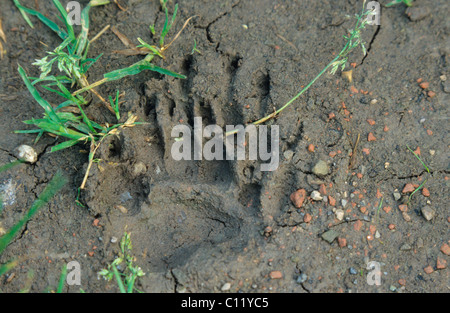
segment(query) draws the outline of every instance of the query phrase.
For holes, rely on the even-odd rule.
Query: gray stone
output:
[[[231,289],[231,285],[230,283],[226,283],[222,286],[221,291],[227,291]]]
[[[329,230],[322,234],[321,238],[331,244],[338,236],[340,234],[334,230]]]
[[[336,210],[335,214],[337,219],[340,221],[342,221],[344,217],[345,213],[344,210],[340,209]]]
[[[358,273],[358,272],[355,268],[351,267],[349,270],[350,274],[355,275],[359,274]]]
[[[323,160],[319,160],[314,166],[312,170],[313,173],[318,176],[322,177],[328,175],[329,171],[329,167],[327,163],[324,161]]]
[[[313,191],[310,196],[311,196],[312,199],[316,201],[320,201],[324,199],[323,198],[320,193],[321,192],[315,191]]]
[[[431,207],[427,206],[426,206],[421,209],[421,210],[423,217],[428,221],[429,221],[434,218],[435,214],[436,214],[434,210]]]
[[[443,88],[445,93],[450,93],[450,80],[447,80],[442,83],[443,84]]]
[[[397,191],[396,190],[393,194],[394,199],[397,201],[401,199],[401,194]]]
[[[418,238],[416,243],[416,247],[419,249],[422,249],[424,246],[424,242],[422,238]]]
[[[308,277],[306,274],[302,273],[297,277],[297,283],[300,284],[301,284],[307,281]]]
[[[286,150],[288,151],[285,151],[283,155],[284,155],[285,160],[290,161],[292,158],[294,154],[295,153],[291,150]]]
[[[400,247],[401,252],[402,251],[408,251],[412,249],[412,248],[409,244],[406,243],[404,244]]]

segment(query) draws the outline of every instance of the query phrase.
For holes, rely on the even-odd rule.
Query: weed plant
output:
[[[102,269],[98,274],[110,282],[114,278],[115,278],[121,293],[133,293],[136,280],[140,277],[145,275],[141,268],[133,264],[134,258],[131,254],[132,246],[131,237],[130,233],[125,232],[121,240],[120,245],[120,251],[119,255],[106,269]],[[119,268],[124,265],[122,271],[119,271]]]

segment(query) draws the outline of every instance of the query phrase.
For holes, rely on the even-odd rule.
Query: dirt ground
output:
[[[448,245],[450,241],[448,108],[450,87],[449,2],[444,0],[417,0],[409,10],[403,4],[381,9],[381,26],[367,26],[363,33],[368,52],[365,58],[360,50],[351,53],[347,70],[352,70],[352,83],[340,73],[323,75],[307,92],[269,124],[280,125],[280,167],[272,172],[261,172],[257,161],[174,161],[171,156],[171,129],[178,124],[192,125],[194,117],[201,116],[205,124],[232,125],[248,123],[273,112],[273,108],[282,106],[324,68],[345,43],[342,37],[354,25],[354,14],[360,12],[362,1],[180,0],[176,28],[180,29],[187,17],[196,16],[158,64],[187,76],[186,81],[148,72],[100,86],[97,91],[106,96],[125,91],[121,113],[132,112],[147,124],[125,130],[105,143],[97,155],[102,161],[94,166],[81,197],[84,208],[74,202],[88,162],[83,144],[52,154],[49,147],[63,140],[45,136],[35,145],[39,160],[34,165],[24,164],[0,175],[0,186],[12,185],[14,192],[8,199],[0,218],[6,230],[20,219],[59,168],[69,177],[69,184],[34,217],[0,257],[0,264],[17,257],[21,263],[0,281],[1,292],[17,292],[29,284],[31,293],[56,289],[63,264],[75,260],[81,264],[81,286],[66,286],[64,292],[118,292],[117,284],[99,279],[97,273],[115,258],[119,249],[112,239],[130,231],[136,262],[147,274],[138,280],[136,289],[147,292],[223,292],[239,292],[450,292]],[[33,145],[35,136],[12,133],[27,127],[22,121],[41,116],[43,112],[27,90],[17,72],[18,63],[34,76],[38,69],[30,64],[60,43],[58,37],[34,18],[35,30],[28,26],[11,1],[0,1],[0,16],[7,39],[5,55],[0,62],[0,165],[14,160],[13,149],[22,144]],[[119,0],[126,12],[113,4],[91,9],[91,37],[109,23],[137,44],[137,36],[152,43],[149,26],[163,27],[164,15],[158,0]],[[101,80],[103,73],[133,64],[143,56],[123,56],[112,51],[126,48],[110,29],[91,45],[90,57],[105,53],[90,70],[89,81]],[[98,122],[114,122],[114,116],[93,100],[86,111]],[[367,284],[367,263],[374,261],[380,263],[381,286]],[[38,7],[50,17],[57,13],[50,1],[22,1],[23,6]],[[307,196],[301,208],[294,205],[290,195],[303,188]],[[320,161],[325,161],[328,173],[320,176],[312,168]],[[425,181],[424,187],[409,199],[408,183],[416,188]],[[430,170],[430,174],[406,146],[417,152]],[[426,206],[435,215],[428,221],[421,210]],[[325,199],[313,200],[309,194],[318,190]],[[127,208],[127,214],[117,209],[117,204]],[[195,41],[200,52],[191,53]],[[400,212],[407,203],[407,214]]]

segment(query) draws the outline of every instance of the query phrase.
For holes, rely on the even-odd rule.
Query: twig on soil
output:
[[[3,30],[2,25],[2,19],[0,18],[0,50],[0,59],[3,59],[3,57],[6,52],[6,50],[4,50],[3,45],[1,41],[2,40],[6,43],[7,41],[6,36]]]
[[[350,169],[354,168],[356,161],[357,149],[360,139],[360,133],[358,133],[358,135],[354,145],[353,146],[352,151],[352,155],[349,164],[348,168]]]
[[[121,11],[127,11],[128,9],[127,7],[126,9],[122,7],[118,1],[119,0],[114,0],[114,2]]]
[[[95,35],[90,41],[90,43],[93,43],[95,41],[110,28],[110,25],[105,26],[97,35]]]
[[[279,34],[277,34],[278,37],[284,41],[289,45],[296,51],[298,51],[298,48],[291,42],[281,35]]]
[[[0,38],[6,43],[7,41],[6,36],[3,30],[2,24],[2,20],[0,17]]]

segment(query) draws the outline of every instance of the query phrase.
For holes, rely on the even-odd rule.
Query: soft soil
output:
[[[5,230],[18,221],[57,171],[63,170],[71,182],[26,225],[0,258],[1,264],[16,257],[21,263],[0,280],[0,289],[6,292],[55,290],[63,264],[74,260],[80,262],[82,273],[81,286],[65,286],[66,292],[118,292],[117,284],[99,279],[96,273],[114,259],[119,249],[112,237],[120,239],[125,230],[131,233],[134,257],[147,275],[138,280],[137,289],[148,292],[220,292],[224,283],[231,283],[230,291],[262,292],[448,292],[450,287],[448,264],[449,225],[448,110],[450,86],[449,6],[446,0],[414,1],[414,7],[407,10],[404,5],[382,9],[381,26],[368,26],[363,33],[368,52],[365,58],[359,50],[351,53],[347,70],[352,70],[352,83],[338,72],[335,76],[326,73],[310,90],[269,124],[280,125],[280,167],[272,172],[261,172],[257,161],[174,161],[170,156],[172,128],[178,124],[192,125],[194,117],[201,116],[204,124],[242,125],[268,114],[298,93],[342,48],[346,31],[354,25],[354,13],[361,11],[361,1],[241,1],[182,0],[173,36],[188,17],[197,16],[157,64],[187,75],[186,81],[147,72],[102,86],[98,91],[104,95],[113,95],[117,89],[125,93],[121,110],[124,121],[129,111],[148,124],[123,130],[118,136],[109,138],[96,156],[102,160],[92,168],[86,189],[80,194],[84,209],[74,202],[87,166],[87,146],[80,145],[57,153],[49,153],[50,146],[63,140],[45,136],[34,146],[40,157],[36,165],[24,164],[0,175],[5,206],[0,219]],[[59,38],[34,18],[35,29],[29,28],[11,1],[0,1],[0,15],[7,38],[5,57],[0,61],[0,121],[3,129],[0,138],[0,164],[13,161],[13,149],[21,144],[32,145],[35,137],[11,133],[27,127],[21,122],[44,113],[26,89],[16,70],[19,62],[33,77],[38,69],[30,64],[60,43]],[[109,23],[136,43],[138,36],[151,43],[150,24],[161,30],[165,18],[158,1],[120,0],[125,12],[113,4],[91,9],[91,37]],[[91,45],[90,56],[104,55],[90,70],[89,81],[98,81],[105,72],[130,65],[143,57],[127,57],[112,51],[126,48],[110,30]],[[114,117],[94,100],[86,110],[95,121],[114,123]],[[380,262],[382,275],[380,287],[367,284],[369,261]],[[406,184],[421,185],[424,181],[429,195],[420,190],[411,197],[406,217],[398,207],[407,203],[410,193],[401,193]],[[298,189],[305,189],[308,196],[301,207],[296,209],[289,196]],[[326,176],[316,176],[311,169],[320,160],[326,161],[330,170]],[[40,10],[53,18],[57,12],[50,1],[37,1]],[[436,214],[429,222],[422,216],[421,209],[427,204]],[[327,201],[313,201],[308,195],[318,189]],[[405,146],[415,150],[430,169],[430,174]],[[326,231],[335,230],[332,244],[321,238]],[[335,211],[341,209],[346,213],[342,221],[336,219]],[[195,40],[201,53],[190,54]],[[23,1],[24,6],[35,7],[35,1]],[[395,190],[402,194],[398,201],[393,198]],[[430,83],[424,90],[417,81]]]

